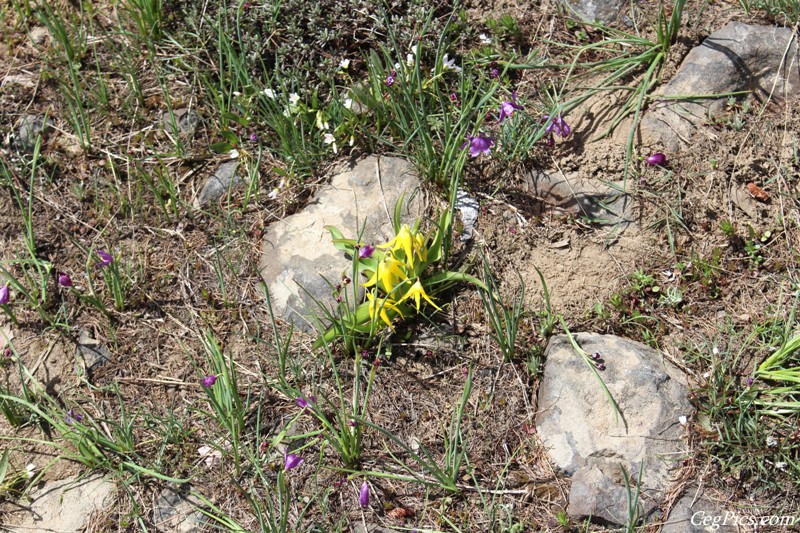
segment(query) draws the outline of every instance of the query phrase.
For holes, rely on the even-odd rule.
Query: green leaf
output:
[[[248,127],[249,121],[245,118],[233,113],[222,113],[221,118],[227,120],[235,122],[243,127]]]
[[[209,148],[212,151],[219,154],[224,154],[229,152],[235,147],[226,142],[219,142],[211,145]]]

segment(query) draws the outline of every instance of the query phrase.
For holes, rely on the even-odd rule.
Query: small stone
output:
[[[203,187],[195,202],[196,207],[201,207],[222,197],[232,190],[247,182],[237,171],[239,167],[239,162],[235,160],[222,163],[215,172],[214,176],[210,177]]]
[[[49,36],[49,33],[46,27],[40,26],[36,26],[30,30],[29,35],[31,42],[35,45],[42,45]]]
[[[91,337],[90,333],[85,330],[81,330],[76,351],[76,357],[82,364],[82,368],[79,367],[77,373],[82,375],[83,371],[89,376],[106,363],[111,360],[111,355],[107,348]]]
[[[186,108],[173,110],[172,117],[167,111],[162,118],[162,124],[166,131],[173,132],[173,118],[179,134],[189,137],[193,136],[197,127],[200,123],[201,119],[197,112],[192,109]]]
[[[164,489],[157,498],[153,512],[153,521],[159,531],[167,531],[179,533],[189,533],[201,530],[207,520],[204,514],[196,509],[203,505],[202,501],[190,494],[191,487],[184,486],[180,491],[169,487]]]
[[[37,115],[23,115],[19,122],[16,139],[15,140],[15,146],[18,150],[30,153],[34,151],[38,135],[41,133],[44,139],[51,132],[55,125],[53,121],[49,118],[45,123],[45,117]]]
[[[593,23],[600,22],[606,24],[616,22],[619,18],[623,5],[629,5],[623,0],[561,0],[569,13],[577,15],[580,20],[589,23]]]

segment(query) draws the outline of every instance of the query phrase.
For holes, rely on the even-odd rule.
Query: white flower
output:
[[[324,136],[324,140],[325,144],[328,144],[332,145],[333,150],[334,154],[338,153],[338,149],[337,144],[336,144],[334,135],[330,133],[326,133]]]
[[[776,462],[775,465],[775,467],[782,471],[786,471],[787,465],[787,463],[785,462]]]
[[[26,474],[29,479],[34,477],[35,473],[36,465],[32,463],[26,466]]]
[[[479,35],[479,39],[482,44],[487,45],[492,43],[491,39],[484,33],[483,33]]]
[[[418,46],[420,45],[416,44],[418,45],[414,45],[411,49],[412,52],[415,56],[418,55]]]
[[[278,188],[274,189],[268,194],[268,198],[272,199],[276,199],[278,196],[279,192]]]
[[[352,109],[353,101],[351,98],[345,98],[344,102],[343,103],[344,107],[349,110]]]
[[[712,354],[714,355],[718,355],[719,354],[719,350],[715,345],[712,350]]]
[[[453,70],[457,73],[460,73],[462,69],[456,65],[454,59],[449,59],[448,54],[444,54],[442,61],[443,65],[442,65],[444,70]]]
[[[344,69],[348,69],[350,62],[350,60],[348,59],[342,59],[339,64],[340,68]]]
[[[216,461],[221,460],[221,452],[210,447],[211,446],[204,445],[198,449],[198,452],[205,463],[207,468],[211,468]]]
[[[241,96],[241,92],[237,91],[233,91],[232,95],[239,97],[237,96]]]
[[[296,93],[291,93],[289,97],[289,100],[291,104],[296,106],[299,102],[300,100],[300,96]]]
[[[394,70],[400,70],[401,66],[399,62],[398,62],[393,65]]]
[[[233,149],[229,151],[228,155],[230,159],[235,159],[239,157],[239,153],[238,150],[234,149]]]
[[[415,62],[415,55],[410,53],[408,55],[407,53],[407,58],[406,63],[408,67],[410,67],[414,66]]]
[[[284,117],[290,117],[291,113],[289,109],[285,109],[282,114],[283,114]]]
[[[265,90],[264,88],[263,94],[267,96],[267,97],[271,99],[275,99],[275,92],[270,88],[266,88]]]
[[[352,147],[354,146],[354,136],[351,136],[349,142],[349,146]]]
[[[778,441],[771,436],[768,436],[766,440],[766,443],[768,447],[773,447],[777,446],[778,442]]]
[[[678,417],[679,423],[683,426],[685,426],[686,425],[688,420],[687,417],[682,415]]]

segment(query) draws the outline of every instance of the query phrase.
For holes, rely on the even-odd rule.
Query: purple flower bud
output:
[[[458,96],[457,93],[451,93],[449,96],[449,97],[452,102],[456,102],[458,100]]]
[[[73,409],[69,409],[66,416],[66,420],[67,424],[72,425],[76,422],[81,422],[84,416],[77,412],[76,413]]]
[[[396,79],[396,72],[397,71],[393,70],[390,75],[386,77],[385,84],[388,86],[386,87],[390,87],[395,83]]]
[[[600,353],[598,352],[594,352],[591,357],[595,360],[599,360],[601,357]]]
[[[754,378],[752,377],[748,377],[747,380],[747,385],[748,387],[752,386],[754,382]]]
[[[57,281],[60,286],[65,287],[72,287],[73,285],[72,281],[69,275],[63,272],[58,272],[57,277]]]
[[[602,363],[600,363],[597,367],[599,371],[604,371],[606,370],[606,366]]]
[[[373,255],[375,248],[367,244],[365,244],[359,248],[358,255],[359,259],[364,259],[369,258]]]
[[[367,508],[369,505],[369,486],[367,482],[368,481],[364,481],[361,487],[359,497],[359,503],[362,508]]]
[[[6,284],[0,287],[0,305],[5,305],[9,303],[10,299],[10,291],[9,286]]]
[[[303,458],[295,454],[286,454],[286,451],[284,451],[285,465],[285,470],[287,471],[297,467],[304,462]]]
[[[651,166],[660,166],[665,164],[667,158],[665,154],[658,152],[647,157],[645,160],[646,163]]]
[[[342,279],[342,281],[343,285],[347,285],[351,283],[352,280],[349,277],[345,276]]]
[[[308,398],[301,396],[296,399],[297,405],[304,410],[315,404],[315,398],[313,395],[309,395]]]
[[[253,132],[254,133],[251,133],[249,137],[250,141],[254,143],[258,141],[258,137],[257,133]]]
[[[102,268],[107,266],[113,262],[113,256],[107,252],[103,250],[97,250],[96,253],[101,260],[97,265],[97,266]]]
[[[351,419],[346,423],[351,427],[356,427],[357,425],[356,421],[352,419]]]
[[[207,376],[201,380],[201,385],[206,388],[212,387],[216,382],[218,378],[214,375],[210,375],[208,376]]]

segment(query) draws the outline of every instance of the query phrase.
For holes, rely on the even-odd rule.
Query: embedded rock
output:
[[[633,222],[632,199],[622,192],[625,183],[619,181],[614,188],[597,180],[579,178],[577,173],[564,174],[556,169],[548,171],[535,171],[526,177],[525,186],[528,192],[534,195],[548,205],[560,208],[577,218],[602,226],[628,225]]]
[[[700,45],[691,50],[682,63],[672,80],[656,92],[654,96],[672,97],[650,106],[641,123],[640,130],[643,143],[673,152],[689,142],[697,126],[703,123],[708,115],[720,112],[728,97],[701,100],[675,99],[679,96],[699,96],[750,90],[763,98],[771,96],[774,100],[781,100],[800,90],[800,78],[797,67],[800,57],[800,51],[791,29],[768,26],[749,25],[737,22],[732,22],[710,36]]]
[[[162,124],[165,130],[172,132],[176,127],[179,134],[189,137],[193,136],[201,120],[197,112],[188,108],[181,108],[173,111],[171,116],[167,111],[162,118]]]
[[[158,531],[186,533],[201,531],[207,520],[205,515],[197,509],[204,505],[200,499],[190,494],[191,487],[184,487],[179,491],[168,487],[163,490],[157,498],[153,512],[153,521]]]
[[[260,271],[266,283],[275,312],[305,331],[310,331],[316,324],[314,315],[323,316],[313,299],[327,305],[332,302],[332,285],[339,284],[344,274],[350,276],[350,260],[333,246],[327,225],[336,226],[346,237],[355,238],[366,222],[361,240],[372,245],[393,239],[392,214],[396,203],[404,193],[403,221],[410,224],[423,215],[424,206],[419,189],[420,182],[410,163],[403,159],[390,157],[370,157],[333,176],[330,184],[322,188],[305,209],[271,225],[266,232]]]
[[[72,533],[83,530],[87,526],[92,513],[101,510],[110,503],[114,489],[114,484],[100,477],[83,478],[71,477],[67,479],[47,483],[42,489],[33,492],[30,496],[32,501],[28,507],[17,507],[5,516],[3,527],[13,532],[35,531],[45,533]]]
[[[629,4],[623,0],[565,0],[564,4],[568,12],[576,15],[585,22],[590,23],[600,22],[606,24],[615,22],[619,17],[623,6]]]
[[[30,153],[34,151],[38,135],[41,134],[43,139],[52,131],[54,124],[51,119],[45,120],[44,116],[34,115],[23,115],[20,120],[15,141],[15,146],[18,150]]]
[[[716,533],[733,533],[738,532],[737,521],[742,519],[740,515],[725,511],[717,504],[713,502],[703,494],[697,494],[697,489],[691,489],[674,505],[660,533],[705,533],[710,530]]]
[[[89,332],[85,330],[81,330],[76,347],[76,373],[79,375],[84,375],[90,378],[94,372],[106,363],[111,360],[111,352],[97,340],[93,338]]]
[[[570,494],[568,510],[576,520],[592,516],[603,523],[623,524],[627,517],[624,495],[623,468],[634,483],[641,475],[640,503],[646,514],[653,511],[666,489],[672,466],[685,455],[679,418],[691,414],[685,377],[656,351],[642,344],[611,335],[575,334],[576,342],[589,354],[598,352],[607,370],[599,372],[622,413],[617,419],[613,408],[591,369],[563,335],[551,338],[546,351],[546,365],[538,399],[537,429],[554,465],[575,480]]]
[[[218,168],[214,175],[209,178],[194,203],[198,207],[204,206],[211,202],[215,201],[227,194],[235,188],[245,183],[245,179],[238,173],[239,163],[237,160],[223,162]]]

